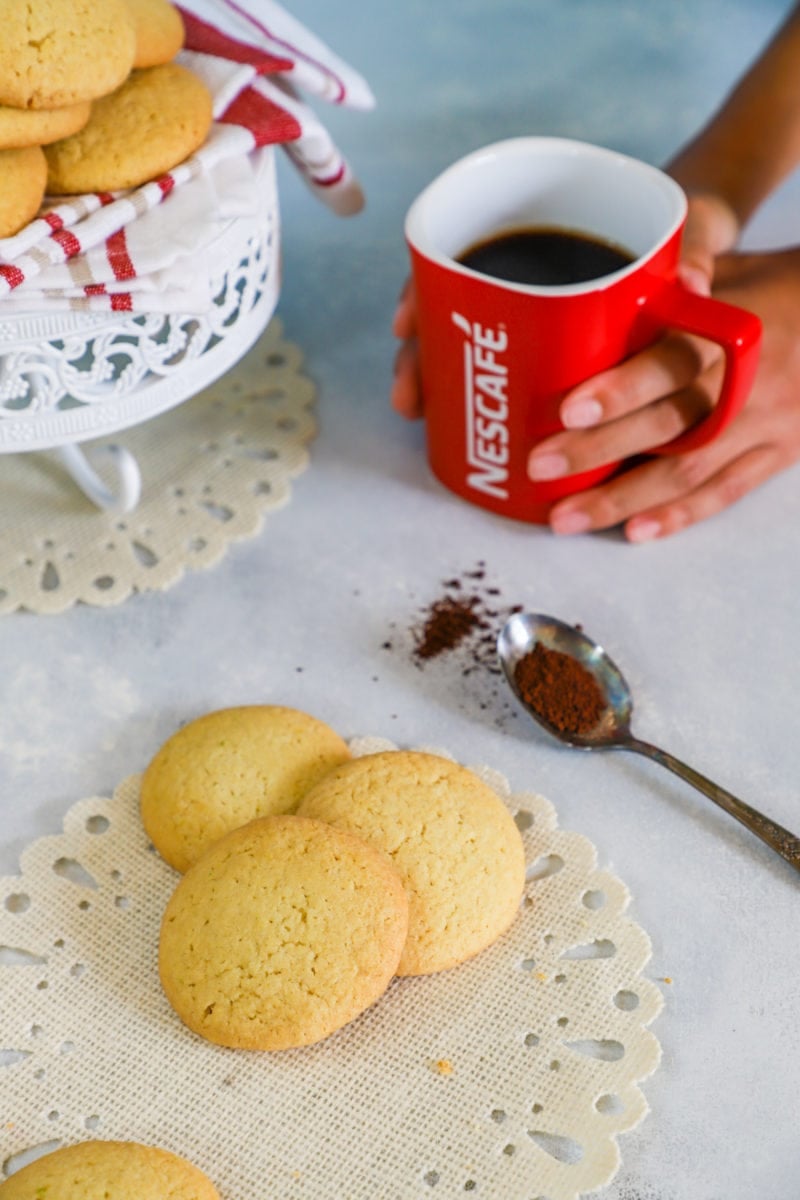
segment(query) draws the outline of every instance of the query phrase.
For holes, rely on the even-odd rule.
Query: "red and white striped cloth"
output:
[[[45,205],[40,215],[13,237],[0,239],[0,315],[51,309],[134,312],[159,311],[198,312],[211,304],[209,272],[200,251],[236,217],[258,216],[257,148],[280,143],[314,193],[338,214],[358,212],[363,201],[360,185],[321,121],[300,95],[304,92],[334,104],[368,110],[375,102],[366,80],[272,0],[187,0],[181,7],[187,31],[185,48],[177,58],[206,81],[214,99],[214,123],[207,141],[194,155],[162,177],[128,192],[85,194]]]

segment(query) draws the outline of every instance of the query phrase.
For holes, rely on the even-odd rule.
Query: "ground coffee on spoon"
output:
[[[595,728],[606,707],[606,702],[602,692],[591,672],[571,656],[548,648],[538,641],[535,646],[518,661],[514,670],[514,679],[524,701],[555,729],[567,734],[586,735]]]

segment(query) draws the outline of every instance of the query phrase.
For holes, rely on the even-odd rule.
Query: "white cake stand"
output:
[[[150,314],[24,313],[0,321],[0,454],[52,449],[76,483],[99,508],[128,512],[137,504],[142,486],[139,468],[134,456],[119,443],[94,449],[93,456],[102,456],[113,478],[109,485],[93,467],[81,443],[137,425],[181,403],[217,379],[244,355],[266,327],[276,307],[280,280],[280,232],[275,157],[271,146],[258,151],[258,187],[263,206],[258,218],[236,218],[206,248],[211,273],[213,302],[209,311],[196,314]]]

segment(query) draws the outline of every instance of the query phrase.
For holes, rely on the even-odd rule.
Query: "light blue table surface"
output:
[[[318,387],[319,436],[286,509],[271,516],[259,537],[237,545],[210,571],[191,574],[166,593],[140,595],[108,611],[79,606],[57,617],[18,614],[0,619],[0,872],[14,872],[21,849],[39,834],[58,832],[64,812],[79,797],[105,792],[144,764],[181,720],[227,704],[266,701],[312,710],[346,735],[379,734],[403,744],[440,744],[463,761],[496,765],[518,789],[538,789],[556,805],[561,826],[584,833],[633,893],[631,913],[652,937],[651,978],[672,977],[655,1031],[663,1047],[663,1065],[644,1088],[652,1110],[643,1126],[621,1138],[623,1166],[602,1195],[609,1200],[794,1200],[800,1193],[800,888],[790,870],[747,832],[669,775],[632,756],[597,757],[561,750],[521,720],[500,719],[507,708],[443,663],[422,672],[408,654],[381,649],[386,640],[408,645],[408,630],[445,581],[482,561],[502,600],[579,622],[606,645],[636,689],[636,729],[795,830],[800,830],[799,650],[800,476],[796,467],[720,516],[665,542],[633,547],[614,533],[559,541],[545,530],[504,521],[449,496],[427,471],[422,428],[391,413],[387,399],[394,349],[389,320],[407,268],[401,227],[408,204],[429,179],[459,155],[498,138],[530,132],[578,137],[661,163],[701,124],[789,9],[785,0],[483,0],[408,0],[400,4],[296,0],[291,10],[369,78],[379,103],[372,114],[318,109],[355,167],[368,195],[367,209],[354,220],[337,219],[308,194],[287,164],[280,167],[285,281],[278,311]],[[800,237],[799,188],[792,180],[757,218],[747,238],[764,246]]]

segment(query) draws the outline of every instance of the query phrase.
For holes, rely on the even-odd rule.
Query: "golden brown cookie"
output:
[[[68,136],[81,130],[88,121],[92,106],[88,100],[59,109],[45,110],[21,109],[0,105],[0,149],[40,146]]]
[[[191,1030],[215,1044],[273,1051],[320,1041],[356,1017],[383,994],[395,972],[405,940],[408,921],[408,899],[399,875],[386,855],[351,834],[318,821],[289,815],[257,819],[217,842],[183,877],[168,903],[162,923],[159,947],[159,972],[166,997],[180,1018]]]
[[[136,34],[135,69],[164,64],[172,60],[183,46],[185,34],[182,17],[177,8],[167,0],[125,0],[132,17]]]
[[[135,49],[133,20],[124,0],[24,0],[0,0],[0,104],[21,108],[54,109],[105,95],[120,86],[132,68]]]
[[[404,975],[426,974],[457,965],[490,945],[510,926],[521,903],[526,867],[521,836],[509,812],[496,793],[473,772],[439,756],[411,751],[389,751],[362,757],[336,768],[306,795],[297,813],[324,821],[356,834],[389,854],[402,878],[410,896],[409,937],[397,973]]]
[[[183,161],[202,145],[210,128],[212,117],[212,98],[204,83],[190,71],[174,62],[131,73],[125,83],[113,93],[94,102],[89,123],[78,133],[45,148],[48,164],[48,193],[58,195],[100,191],[115,191],[136,187],[167,172]]]
[[[257,817],[292,812],[306,792],[332,768],[350,758],[350,751],[341,737],[326,724],[309,715],[291,708],[267,705],[238,707],[216,711],[194,720],[178,731],[160,748],[143,775],[141,790],[141,815],[146,832],[161,855],[178,871],[184,871],[209,847],[223,835]]]
[[[1,1200],[135,1200],[206,1200],[219,1200],[219,1192],[201,1171],[185,1159],[165,1150],[132,1142],[93,1140],[61,1148],[43,1156],[17,1172],[0,1185]]]
[[[39,146],[25,148],[0,150],[0,237],[8,237],[16,233],[35,217],[41,205],[44,195],[47,169],[44,154]]]

